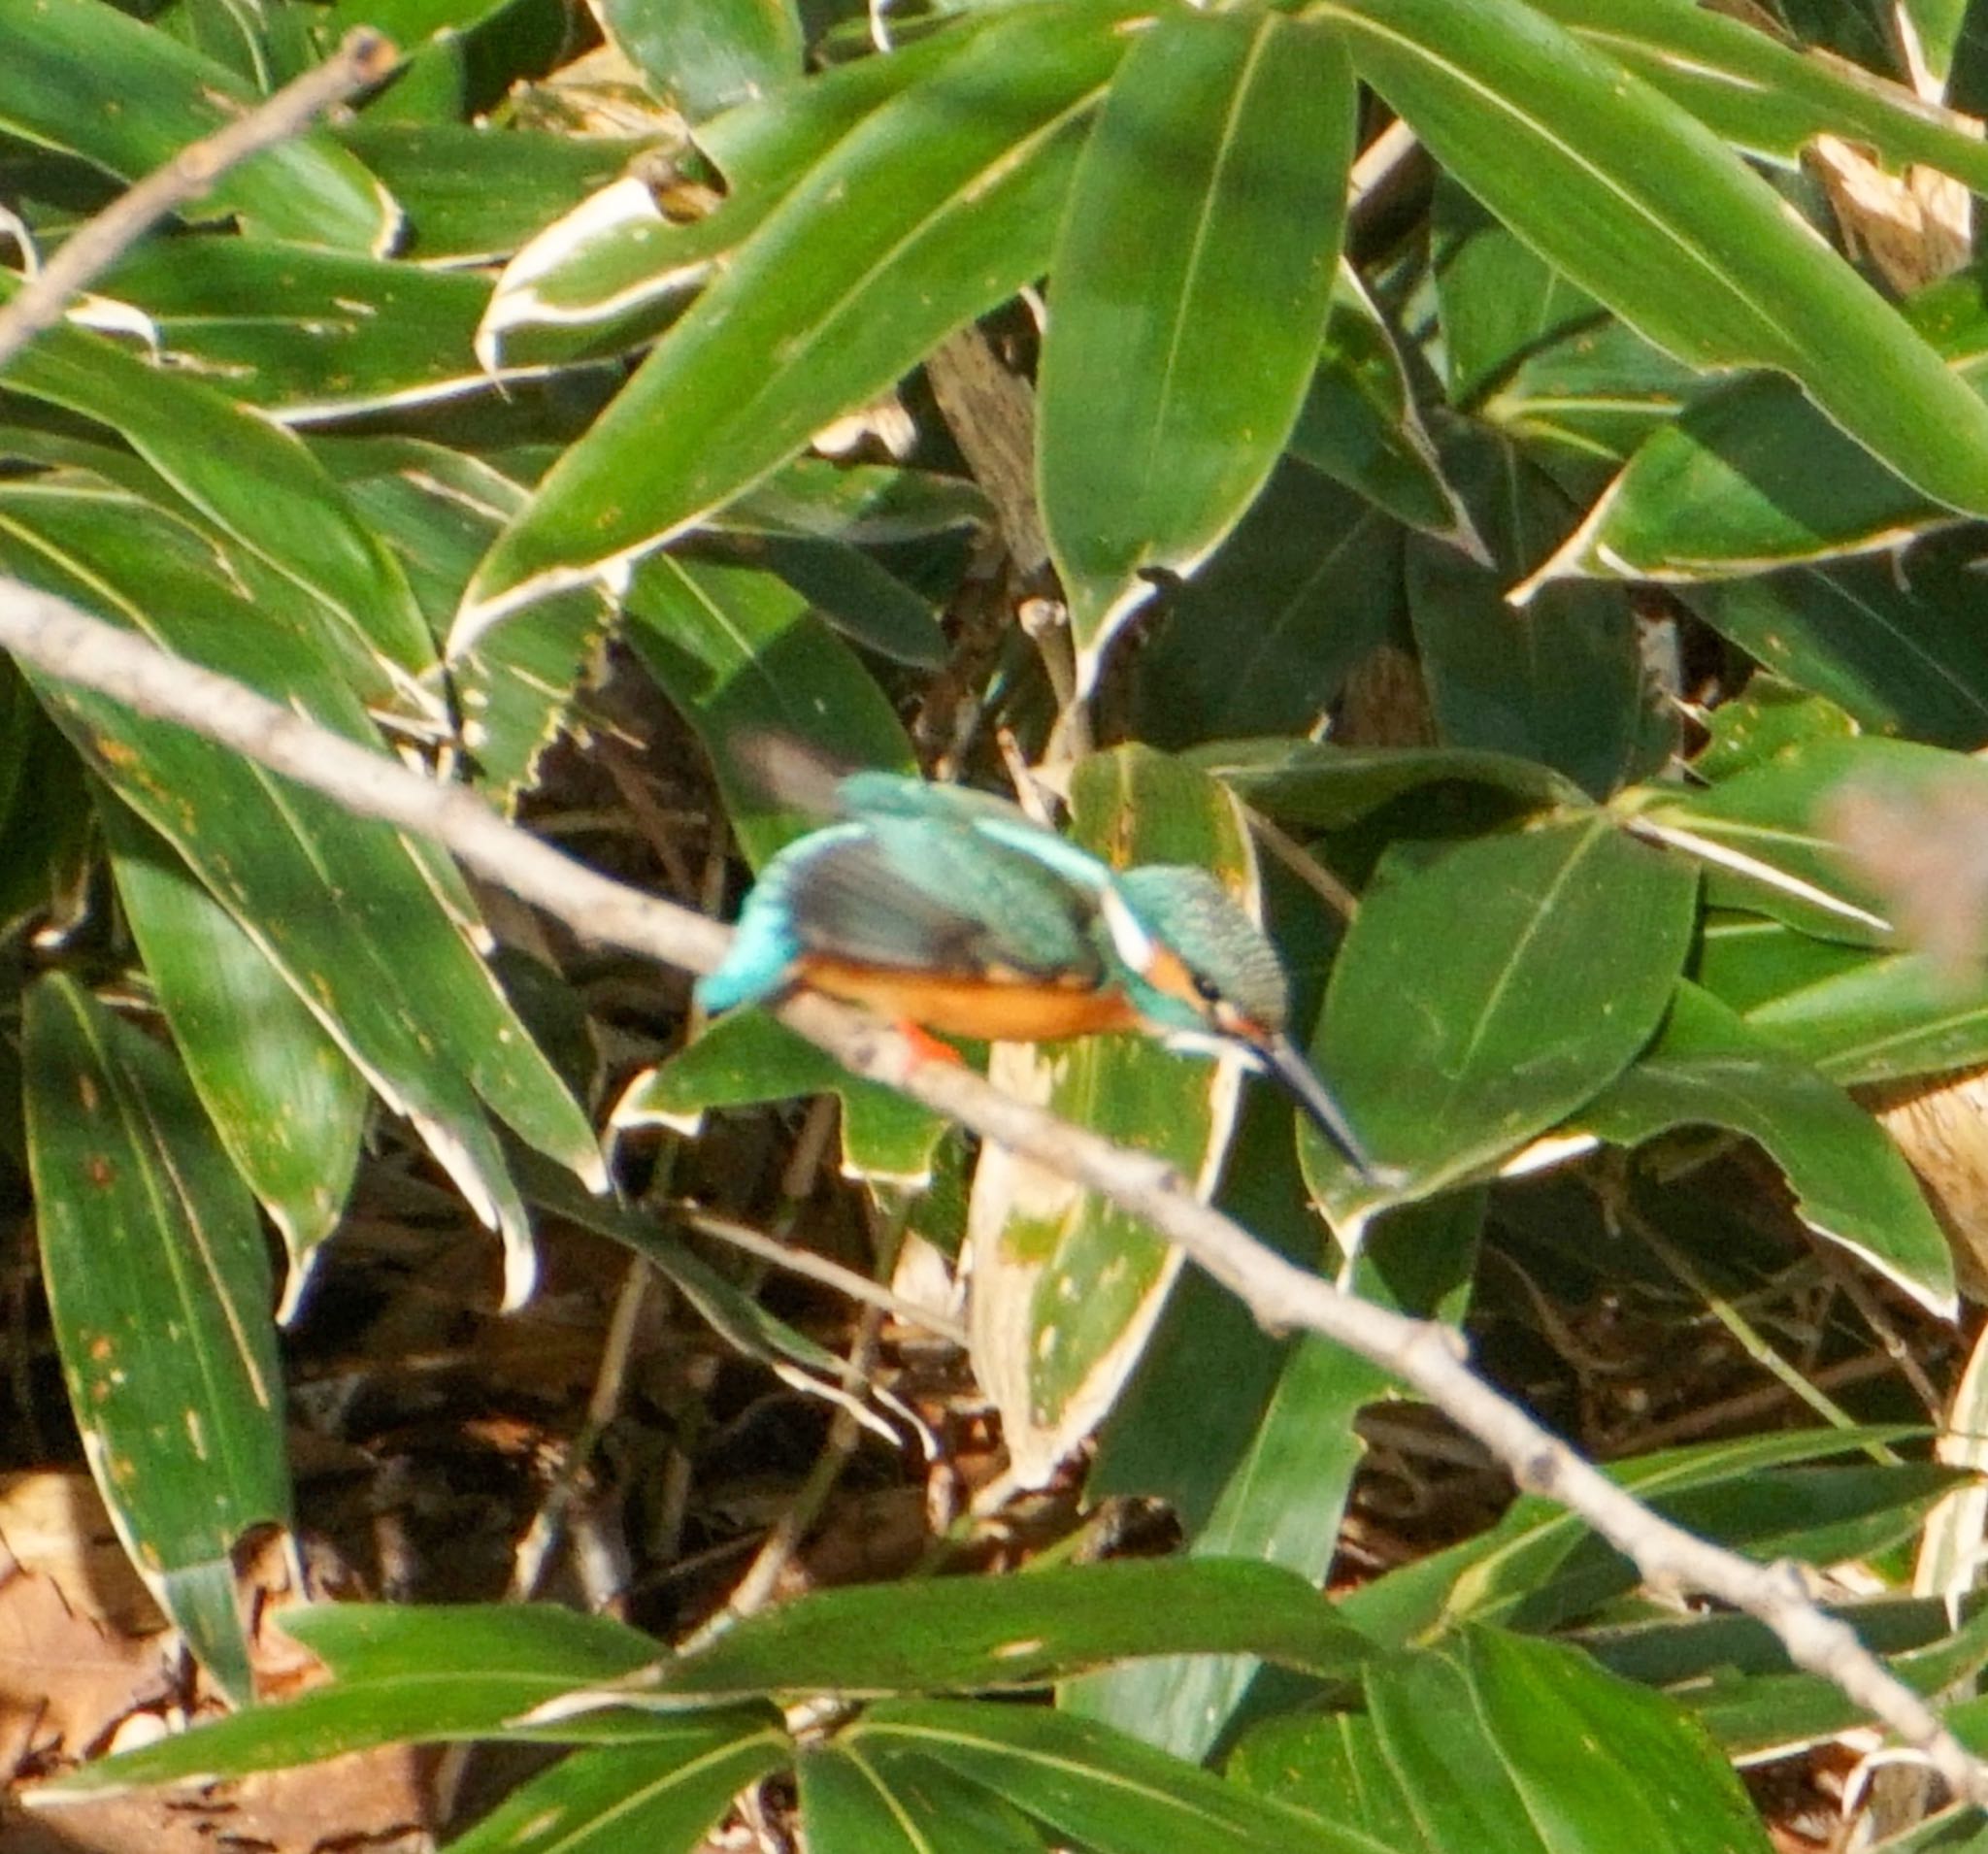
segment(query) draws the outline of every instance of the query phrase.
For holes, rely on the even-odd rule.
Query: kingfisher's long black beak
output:
[[[1367,1153],[1335,1097],[1312,1068],[1304,1053],[1281,1032],[1251,1042],[1250,1050],[1265,1073],[1275,1079],[1294,1100],[1370,1185],[1385,1186],[1400,1182],[1404,1175],[1397,1169],[1376,1165]]]

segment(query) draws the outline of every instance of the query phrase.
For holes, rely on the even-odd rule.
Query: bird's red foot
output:
[[[921,1062],[934,1062],[963,1067],[964,1059],[956,1048],[909,1019],[898,1019],[895,1027],[911,1045],[916,1058]]]

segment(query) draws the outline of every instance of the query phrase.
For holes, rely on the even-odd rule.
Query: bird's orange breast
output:
[[[867,1007],[883,1015],[949,1035],[991,1041],[1044,1041],[1136,1027],[1138,1016],[1121,991],[1022,977],[974,977],[870,966],[811,954],[800,960],[796,975],[807,986]]]

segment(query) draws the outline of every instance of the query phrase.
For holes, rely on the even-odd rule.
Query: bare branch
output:
[[[36,335],[58,322],[70,299],[86,287],[168,214],[203,196],[224,173],[257,152],[292,138],[320,115],[387,75],[398,55],[390,41],[371,28],[354,28],[326,62],[311,70],[214,134],[186,146],[73,234],[44,268],[0,309],[0,370]]]
[[[1348,1347],[1413,1387],[1492,1450],[1522,1487],[1564,1504],[1631,1559],[1646,1583],[1706,1593],[1756,1616],[1777,1635],[1796,1664],[1824,1676],[1923,1753],[1957,1794],[1988,1804],[1988,1767],[1973,1761],[1921,1698],[1888,1672],[1845,1625],[1820,1612],[1795,1565],[1759,1566],[1686,1533],[1642,1506],[1472,1372],[1455,1332],[1370,1306],[1284,1260],[1216,1210],[1197,1201],[1171,1169],[1001,1093],[973,1072],[925,1060],[883,1024],[821,997],[802,996],[783,1009],[782,1019],[856,1074],[897,1088],[977,1132],[1091,1188],[1144,1220],[1244,1302],[1267,1328],[1310,1330]],[[85,686],[153,717],[176,722],[331,797],[352,811],[432,836],[477,873],[556,916],[580,936],[698,972],[712,969],[729,935],[714,922],[610,880],[506,822],[468,790],[440,786],[386,757],[330,734],[251,691],[18,582],[0,579],[0,645],[46,677]]]

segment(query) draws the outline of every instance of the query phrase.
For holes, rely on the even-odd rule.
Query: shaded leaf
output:
[[[650,1736],[572,1754],[514,1791],[470,1830],[449,1842],[450,1854],[615,1854],[637,1845],[646,1854],[694,1854],[710,1845],[709,1834],[739,1791],[790,1761],[792,1742],[777,1723],[714,1716],[680,1719]]]
[[[312,1252],[333,1231],[344,1209],[355,1171],[370,1095],[364,1080],[264,953],[161,842],[118,802],[108,798],[99,809],[124,910],[190,1079],[224,1148],[282,1234],[292,1273],[282,1299],[285,1309],[295,1307]]]
[[[1034,1708],[960,1701],[902,1701],[875,1706],[842,1741],[861,1751],[873,1745],[914,1750],[1010,1801],[1096,1854],[1150,1854],[1155,1847],[1190,1854],[1381,1854],[1383,1844],[1263,1798],[1254,1798],[1206,1771],[1099,1725]]]
[[[1147,1341],[1181,1261],[1143,1222],[995,1146],[983,1152],[976,1175],[968,1234],[974,1282],[971,1322],[975,1370],[1002,1414],[1014,1476],[1031,1485],[1046,1478],[1110,1407]],[[1241,1078],[1233,1064],[1176,1056],[1144,1036],[1117,1034],[1054,1046],[997,1044],[989,1079],[1062,1115],[1169,1160],[1204,1193],[1213,1190],[1233,1128]],[[1189,863],[1212,870],[1248,906],[1254,903],[1256,876],[1252,848],[1233,800],[1204,775],[1134,745],[1081,763],[1072,783],[1075,839],[1114,864]]]
[[[733,832],[748,861],[760,866],[799,830],[822,821],[799,815],[738,753],[741,741],[769,731],[802,743],[835,765],[911,770],[911,749],[889,702],[869,671],[808,609],[806,599],[775,575],[762,570],[670,555],[647,562],[638,571],[626,604],[629,642],[642,662],[696,732],[712,759]]]
[[[1360,1826],[1402,1854],[1471,1854],[1491,1846],[1515,1854],[1590,1854],[1630,1845],[1658,1854],[1766,1854],[1768,1840],[1746,1793],[1707,1736],[1672,1701],[1605,1672],[1574,1649],[1475,1629],[1452,1646],[1378,1664],[1366,1675],[1366,1713],[1276,1721],[1252,1733],[1230,1766],[1237,1780],[1330,1820]]]
[[[247,1648],[235,1609],[229,1551],[248,1525],[289,1518],[290,1495],[282,1443],[283,1391],[268,1316],[271,1277],[253,1205],[171,1052],[113,1016],[69,977],[50,974],[29,990],[23,1026],[28,1144],[50,1316],[85,1454],[131,1561],[226,1691],[243,1703],[251,1692]]]
[[[1671,1128],[1695,1124],[1730,1127],[1757,1141],[1780,1166],[1796,1195],[1798,1212],[1814,1231],[1848,1249],[1937,1313],[1952,1316],[1956,1307],[1950,1247],[1899,1149],[1874,1120],[1824,1076],[1791,1058],[1705,990],[1681,981],[1663,1033],[1631,1069],[1574,1116],[1574,1125],[1619,1144],[1634,1145]]]

